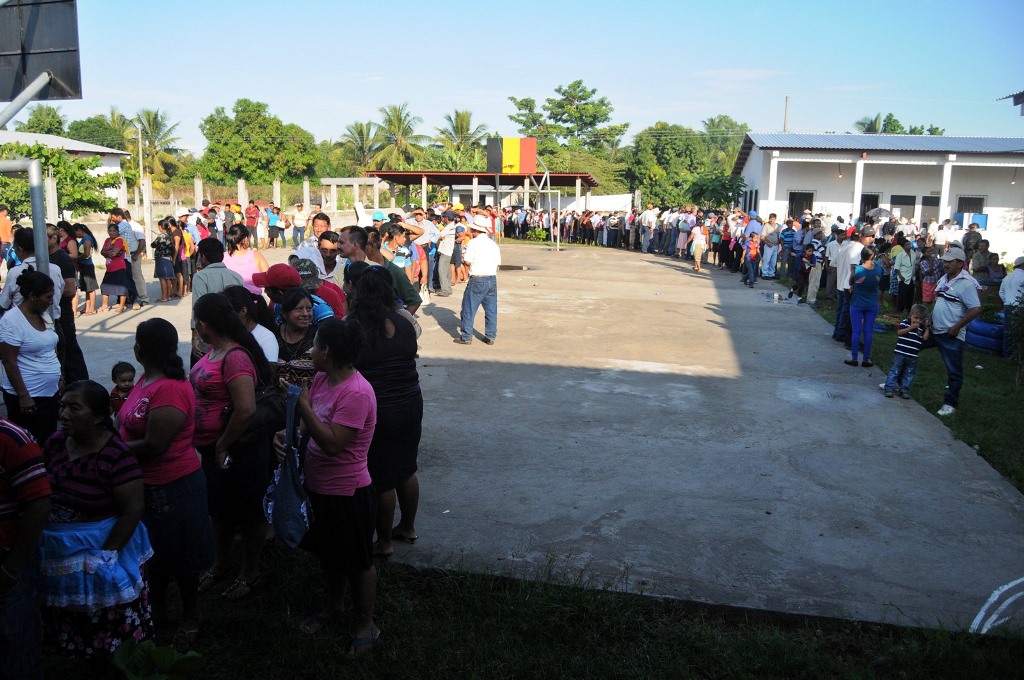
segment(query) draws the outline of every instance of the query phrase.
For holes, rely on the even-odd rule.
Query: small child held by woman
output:
[[[132,364],[123,361],[117,363],[112,367],[111,378],[114,384],[110,394],[110,405],[111,415],[117,415],[135,385],[136,370]]]

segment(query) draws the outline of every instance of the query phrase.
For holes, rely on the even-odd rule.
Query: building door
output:
[[[899,195],[893,194],[890,201],[892,212],[895,214],[899,208],[899,216],[912,221],[916,218],[915,210],[916,202],[916,196],[910,195]]]
[[[860,211],[858,215],[862,221],[866,216],[868,211],[872,210],[879,207],[880,195],[876,193],[877,194],[863,194],[861,200]]]
[[[814,192],[796,191],[790,191],[789,196],[788,215],[795,218],[798,218],[803,215],[804,210],[812,210],[814,196]]]
[[[938,218],[940,197],[936,196],[922,196],[922,222],[927,223]]]

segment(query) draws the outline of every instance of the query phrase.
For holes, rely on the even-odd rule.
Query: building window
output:
[[[916,196],[912,195],[898,195],[891,195],[890,203],[894,216],[899,210],[899,216],[913,220],[916,216],[915,206],[916,202]]]
[[[955,212],[962,213],[984,213],[985,196],[959,196],[957,200],[957,208]]]

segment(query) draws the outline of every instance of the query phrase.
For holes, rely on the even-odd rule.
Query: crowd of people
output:
[[[136,365],[121,361],[111,368],[112,389],[73,371],[58,314],[74,319],[77,293],[95,292],[95,268],[81,267],[97,249],[107,260],[101,292],[123,309],[141,302],[141,290],[132,291],[134,245],[121,232],[125,211],[110,211],[108,236],[101,247],[85,225],[53,225],[53,253],[74,254],[80,267],[66,271],[52,254],[49,274],[34,270],[31,227],[14,232],[14,255],[0,300],[0,356],[4,364],[2,384],[8,415],[0,423],[0,587],[2,663],[21,677],[39,677],[35,603],[39,597],[43,649],[105,663],[122,641],[145,639],[167,625],[172,580],[182,607],[172,637],[179,650],[192,646],[201,630],[201,594],[210,590],[229,602],[247,598],[266,584],[260,557],[270,535],[263,499],[285,449],[283,431],[265,432],[256,420],[259,402],[271,391],[301,386],[296,413],[312,521],[301,546],[317,555],[328,591],[322,607],[301,621],[310,634],[347,619],[347,653],[354,657],[371,650],[380,633],[373,616],[376,588],[374,560],[392,555],[396,542],[415,543],[420,488],[416,470],[424,406],[416,365],[419,325],[414,315],[433,275],[438,296],[458,275],[446,241],[463,251],[469,312],[455,341],[471,343],[476,306],[485,306],[487,343],[495,339],[497,245],[472,238],[489,232],[480,219],[466,228],[467,210],[446,208],[392,217],[374,214],[375,227],[332,230],[327,214],[311,214],[312,237],[301,233],[288,262],[268,266],[243,222],[193,239],[189,231],[216,223],[209,211],[164,218],[152,245],[162,301],[191,295],[191,357],[178,356],[178,333],[171,323],[157,317],[138,324],[133,345]],[[412,242],[423,235],[434,258],[412,256]],[[345,617],[346,592],[350,593],[351,613]],[[437,273],[442,260],[448,277]]]

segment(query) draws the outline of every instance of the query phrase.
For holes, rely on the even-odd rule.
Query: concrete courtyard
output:
[[[830,327],[811,310],[777,297],[784,289],[762,281],[751,291],[717,268],[698,275],[675,259],[595,248],[571,248],[558,253],[541,246],[502,245],[503,262],[528,268],[499,273],[499,327],[496,345],[453,345],[462,291],[421,308],[420,377],[426,404],[419,474],[422,490],[416,545],[397,544],[392,560],[420,567],[457,567],[529,578],[554,572],[559,578],[661,596],[785,612],[965,629],[994,589],[1024,575],[1024,497],[919,404],[880,396],[881,371],[843,366],[844,351],[829,338]],[[136,312],[79,318],[79,334],[94,376],[107,385],[111,364],[132,357],[134,327],[145,318],[162,315],[176,324],[187,356],[189,299]],[[269,259],[283,262],[284,250]]]

